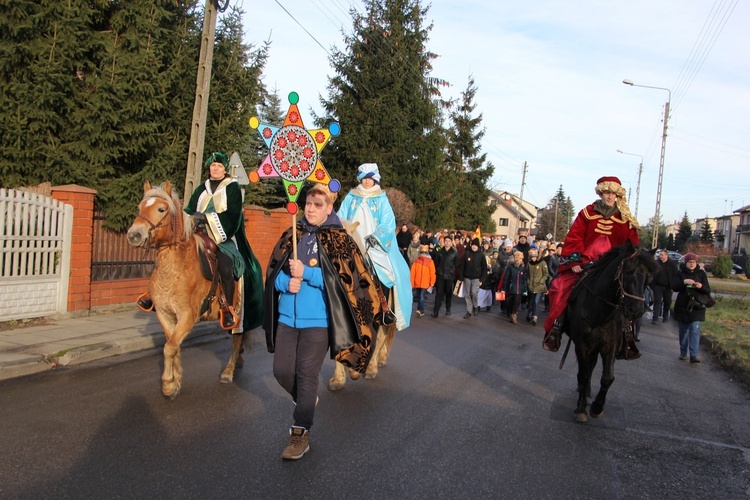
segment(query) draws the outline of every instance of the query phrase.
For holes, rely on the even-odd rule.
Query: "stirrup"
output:
[[[144,312],[150,312],[154,310],[154,306],[153,301],[150,297],[148,290],[138,297],[136,301],[138,308]]]
[[[239,318],[235,312],[232,306],[229,306],[225,309],[220,309],[220,316],[219,320],[221,328],[225,330],[230,331],[237,327],[239,322]],[[228,322],[231,320],[231,323]]]
[[[559,331],[555,331],[555,326],[548,334],[547,334],[543,340],[543,348],[548,351],[553,352],[557,352],[560,346],[561,334]]]

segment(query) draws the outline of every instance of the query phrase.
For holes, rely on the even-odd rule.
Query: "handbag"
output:
[[[706,308],[713,307],[716,303],[715,299],[710,294],[696,294],[696,301],[701,305]]]
[[[505,291],[501,291],[496,291],[495,294],[495,300],[498,301],[505,301],[506,299],[506,295]]]
[[[453,291],[453,294],[460,298],[464,298],[463,281],[457,281]]]

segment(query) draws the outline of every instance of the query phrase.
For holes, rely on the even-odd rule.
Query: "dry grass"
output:
[[[712,350],[726,367],[743,377],[746,382],[750,382],[750,300],[718,296],[716,305],[707,311],[706,320],[702,328],[703,335],[711,344]],[[712,280],[711,285],[714,290],[714,284],[717,280]]]

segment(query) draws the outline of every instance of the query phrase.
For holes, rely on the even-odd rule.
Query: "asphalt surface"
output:
[[[323,366],[315,426],[311,429],[311,451],[298,462],[281,461],[293,410],[290,399],[274,380],[261,330],[254,331],[245,364],[230,385],[217,382],[232,345],[228,336],[205,335],[188,342],[183,351],[184,381],[181,395],[170,401],[160,393],[161,355],[156,348],[0,382],[0,420],[4,429],[0,457],[0,497],[5,498],[528,498],[750,498],[750,393],[703,353],[700,365],[678,360],[676,323],[643,326],[640,360],[616,362],[615,377],[602,418],[583,424],[574,422],[576,362],[571,353],[562,371],[557,369],[561,355],[541,350],[542,326],[511,325],[494,310],[464,321],[462,302],[456,302],[451,316],[413,318],[410,329],[398,333],[389,363],[375,380],[348,381],[342,392],[330,392],[324,387],[334,368],[330,359]]]

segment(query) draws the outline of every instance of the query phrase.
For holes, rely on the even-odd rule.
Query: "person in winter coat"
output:
[[[674,317],[678,321],[679,331],[680,360],[685,360],[689,351],[690,363],[700,363],[698,356],[700,337],[700,323],[705,321],[706,308],[699,300],[700,296],[708,296],[710,292],[710,286],[706,272],[698,267],[698,256],[693,253],[687,253],[684,258],[684,262],[680,266],[672,287],[674,291],[678,293],[674,308]]]
[[[514,252],[519,251],[524,254],[524,264],[528,263],[529,252],[532,246],[527,240],[527,235],[519,235],[518,242],[514,248]]]
[[[676,278],[678,271],[677,263],[669,258],[669,253],[665,250],[661,250],[657,262],[659,268],[654,277],[652,287],[654,295],[654,301],[652,319],[652,324],[657,324],[661,314],[664,324],[668,321],[672,300],[672,285]]]
[[[507,309],[510,323],[517,324],[517,314],[522,296],[527,294],[527,286],[526,267],[523,262],[523,252],[517,251],[513,253],[514,261],[506,268],[503,279],[503,289],[506,293],[506,301],[508,304]]]
[[[320,370],[327,351],[338,361],[361,373],[366,369],[367,361],[372,355],[377,326],[374,319],[381,308],[378,293],[363,256],[354,241],[347,233],[333,209],[333,195],[325,184],[314,184],[307,192],[303,218],[297,224],[297,257],[293,255],[293,232],[291,227],[281,237],[274,248],[266,273],[264,328],[268,350],[273,353],[273,375],[294,402],[293,424],[289,431],[289,443],[282,453],[283,460],[298,460],[309,450],[309,433],[314,421]]]
[[[480,248],[480,242],[478,238],[475,238],[471,241],[470,248],[466,250],[459,264],[459,279],[463,281],[464,296],[466,304],[466,313],[463,318],[468,320],[472,315],[477,316],[479,311],[478,300],[478,292],[481,281],[487,276],[487,267],[486,258]]]
[[[434,307],[432,317],[437,318],[441,306],[444,298],[446,309],[446,315],[451,316],[451,310],[453,291],[455,280],[455,274],[458,266],[459,258],[457,250],[453,246],[454,239],[447,235],[444,239],[444,246],[436,252],[436,257],[435,261],[436,267],[436,294]]]
[[[407,224],[402,224],[400,231],[396,234],[396,239],[399,251],[407,262],[409,263],[407,252],[407,248],[411,242],[412,234],[409,230]]]
[[[420,233],[416,230],[412,236],[411,242],[407,248],[407,261],[410,267],[418,257],[421,244],[420,243]]]
[[[418,317],[424,316],[424,302],[427,289],[435,285],[436,279],[436,272],[434,263],[429,254],[429,245],[421,245],[419,256],[413,264],[411,268],[411,282],[412,288],[417,292],[417,308],[416,313]]]
[[[486,308],[486,311],[489,312],[494,299],[494,295],[501,273],[498,261],[498,256],[499,254],[497,249],[492,249],[490,255],[487,259],[487,273],[480,286],[478,294],[480,313],[482,308]]]
[[[546,263],[538,258],[538,250],[532,248],[529,252],[529,261],[527,267],[528,273],[527,277],[528,281],[529,305],[526,320],[533,325],[537,325],[540,304],[544,296],[547,292],[547,280],[549,276],[548,268]]]

